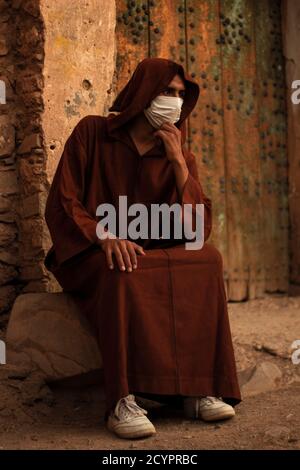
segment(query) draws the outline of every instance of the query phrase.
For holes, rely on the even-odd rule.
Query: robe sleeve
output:
[[[86,121],[86,116],[77,124],[66,142],[51,185],[46,204],[45,213],[45,219],[51,235],[57,263],[59,264],[82,251],[98,240],[96,232],[97,220],[86,209],[83,203],[86,185],[87,152],[80,135],[80,129],[84,128]]]
[[[195,156],[190,152],[189,153],[186,159],[187,168],[189,172],[188,177],[183,188],[181,200],[182,210],[183,212],[184,204],[192,204],[192,229],[195,230],[196,224],[196,204],[204,204],[204,242],[209,238],[212,228],[212,203],[211,199],[206,196],[201,185],[198,174],[197,165],[195,160]],[[188,222],[190,225],[190,216]]]

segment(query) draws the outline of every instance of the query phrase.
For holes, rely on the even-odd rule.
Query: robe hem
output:
[[[217,380],[220,385],[216,385],[216,377],[188,378],[185,379],[180,377],[179,381],[175,377],[169,378],[148,376],[134,375],[127,374],[127,378],[124,377],[124,381],[120,380],[124,385],[124,389],[133,394],[144,393],[156,395],[170,395],[195,397],[196,396],[209,396],[222,397],[224,401],[234,406],[241,402],[242,398],[240,393],[236,386],[236,382],[228,382],[228,378],[225,376],[218,376]],[[106,406],[104,421],[107,421],[108,415],[111,409],[113,409],[116,403]],[[128,384],[128,388],[126,387],[126,383]],[[127,396],[125,392],[123,396]]]

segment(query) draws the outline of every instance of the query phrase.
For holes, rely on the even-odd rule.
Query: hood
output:
[[[109,111],[116,112],[120,114],[109,114],[107,118],[107,124],[108,132],[112,133],[118,128],[123,125],[150,105],[151,101],[161,92],[166,88],[176,74],[180,75],[184,82],[186,90],[180,118],[180,120],[174,125],[181,130],[181,135],[182,143],[184,143],[186,138],[186,119],[196,105],[200,91],[200,87],[185,71],[182,65],[167,59],[161,58],[144,58],[137,66],[129,81],[116,97]]]

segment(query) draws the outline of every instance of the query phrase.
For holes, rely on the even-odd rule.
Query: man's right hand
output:
[[[116,259],[118,267],[121,271],[125,271],[132,272],[132,270],[137,268],[137,254],[146,255],[142,247],[135,243],[125,239],[113,238],[107,238],[103,240],[99,239],[98,243],[104,252],[105,252],[108,266],[110,269],[114,269],[113,256],[114,255]]]

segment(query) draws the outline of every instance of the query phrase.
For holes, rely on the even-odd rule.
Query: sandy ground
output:
[[[240,303],[229,303],[231,326],[243,398],[243,402],[236,407],[236,415],[232,420],[208,424],[199,420],[189,421],[185,419],[181,410],[145,400],[139,399],[140,404],[148,409],[148,415],[156,427],[157,434],[149,438],[134,440],[126,440],[120,439],[106,430],[103,419],[104,407],[104,397],[102,384],[96,384],[84,386],[48,385],[43,382],[38,374],[30,374],[25,370],[20,370],[8,365],[0,367],[0,449],[270,449],[300,449],[300,365],[293,364],[291,358],[291,345],[294,340],[300,339],[300,297],[289,297],[278,295],[259,300]]]

